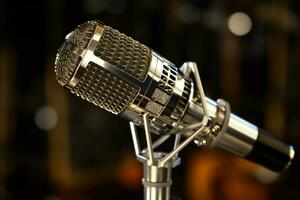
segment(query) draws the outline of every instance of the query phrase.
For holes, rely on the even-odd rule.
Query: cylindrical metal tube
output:
[[[263,166],[273,171],[280,172],[289,167],[294,157],[295,152],[292,146],[285,144],[277,139],[271,136],[254,125],[231,113],[230,116],[227,131],[223,134],[221,138],[218,138],[216,145],[233,153],[234,153]],[[199,104],[192,102],[189,107],[187,111],[189,118],[201,119],[203,115],[203,110]],[[216,120],[217,107],[217,103],[207,97],[206,100],[210,117],[211,115],[212,120]]]
[[[169,200],[171,196],[171,190],[172,180],[171,175],[173,164],[173,160],[171,160],[171,161],[162,167],[157,165],[157,163],[148,163],[147,161],[143,162],[144,172],[143,182],[144,188],[144,199],[147,200]],[[158,158],[162,157],[166,154],[160,153],[155,153],[156,160]]]
[[[170,198],[171,186],[172,182],[171,177],[171,172],[172,168],[170,167],[159,167],[151,165],[144,164],[144,177],[143,181],[144,189],[144,199],[147,200],[169,200]]]

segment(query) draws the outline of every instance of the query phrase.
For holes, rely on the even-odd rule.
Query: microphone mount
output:
[[[144,163],[144,171],[145,199],[155,199],[166,200],[170,198],[171,170],[181,162],[178,155],[182,149],[193,140],[197,145],[209,147],[217,146],[256,163],[276,172],[282,172],[290,166],[295,154],[294,148],[277,139],[255,125],[231,113],[229,104],[221,98],[216,102],[205,96],[196,63],[192,62],[186,62],[179,69],[171,62],[153,50],[130,37],[98,21],[94,20],[80,25],[67,36],[62,46],[58,51],[55,62],[55,71],[58,82],[72,93],[93,104],[125,119],[131,121],[130,125],[137,158]],[[156,149],[172,136],[176,137],[171,152],[161,152]],[[136,126],[145,127],[146,148],[141,151]],[[160,135],[159,139],[152,143],[151,133]]]
[[[204,115],[200,122],[188,126],[183,129],[173,131],[169,134],[161,136],[154,142],[152,140],[150,125],[151,123],[150,114],[147,112],[143,114],[143,118],[144,132],[146,140],[146,146],[142,151],[140,144],[137,127],[133,122],[129,122],[135,153],[138,160],[143,163],[144,176],[142,180],[144,187],[144,200],[169,200],[171,197],[172,173],[172,168],[174,168],[180,164],[181,160],[178,155],[180,151],[193,141],[198,145],[203,146],[208,145],[208,138],[211,141],[209,145],[213,146],[227,129],[230,116],[230,106],[226,101],[218,99],[217,104],[217,117],[215,120],[211,120],[207,108],[204,91],[196,63],[192,62],[185,62],[180,68],[186,78],[187,77],[194,76],[196,86],[199,93],[199,99],[202,106]],[[171,136],[175,136],[173,148],[170,152],[162,152],[155,150],[168,140]],[[182,141],[182,134],[189,130],[193,130],[195,131]]]

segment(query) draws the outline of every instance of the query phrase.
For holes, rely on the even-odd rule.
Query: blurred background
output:
[[[300,26],[299,1],[277,0],[129,0],[79,0],[9,1],[1,0],[0,5],[0,171],[0,199],[7,200],[15,199],[68,200],[119,199],[143,199],[141,182],[142,172],[141,165],[135,160],[132,142],[127,122],[77,98],[61,87],[56,80],[54,70],[54,62],[56,51],[62,43],[66,34],[85,21],[98,19],[143,43],[152,48],[179,66],[185,61],[197,61],[207,97],[214,99],[221,97],[230,102],[233,112],[261,127],[272,132],[284,141],[294,145],[297,153],[300,140],[299,90],[300,82]],[[173,183],[172,193],[181,199],[198,200],[232,200],[239,199],[248,200],[298,199],[300,194],[298,165],[300,160],[296,157],[290,169],[280,176],[223,151],[217,150],[205,151],[191,144],[181,153],[182,165],[173,170]]]

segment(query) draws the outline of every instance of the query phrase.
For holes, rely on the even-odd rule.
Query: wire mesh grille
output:
[[[66,40],[58,51],[56,58],[55,65],[55,70],[57,79],[60,84],[64,86],[65,85],[69,82],[73,75],[76,69],[76,68],[80,61],[80,56],[72,52],[71,48],[72,48],[76,46],[82,48],[80,49],[85,49],[93,35],[96,23],[97,22],[88,22],[79,26],[67,36]]]
[[[95,51],[95,55],[112,64],[124,71],[137,78],[140,80],[144,80],[149,68],[151,60],[151,53],[150,49],[146,46],[118,31],[108,26],[104,26],[104,31],[101,37],[98,45]]]
[[[87,71],[83,75],[83,76],[75,88],[71,89],[71,92],[92,103],[95,105],[105,109],[110,112],[117,114],[123,111],[134,98],[137,94],[139,90],[126,81],[123,80],[101,67],[93,63],[90,63],[87,68]]]

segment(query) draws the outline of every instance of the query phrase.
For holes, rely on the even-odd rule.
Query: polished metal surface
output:
[[[148,85],[148,89],[142,89],[134,100],[127,108],[121,115],[125,118],[136,123],[140,124],[141,120],[140,116],[145,112],[149,112],[152,117],[154,117],[151,124],[152,132],[163,135],[167,133],[178,125],[186,110],[188,105],[188,101],[193,97],[193,87],[190,80],[184,78],[181,73],[174,65],[152,50],[152,57],[146,80],[150,82],[140,84],[140,86],[144,85]]]
[[[103,24],[96,21],[92,21],[80,26],[85,28],[77,29],[67,36],[67,41],[77,41],[75,42],[66,42],[70,45],[65,45],[59,50],[60,54],[64,49],[80,58],[76,68],[74,68],[74,59],[65,63],[59,62],[60,64],[56,66],[57,71],[60,68],[73,70],[71,78],[70,74],[63,79],[69,78],[69,82],[63,82],[73,93],[113,113],[118,114],[127,119],[139,125],[143,125],[142,120],[143,113],[149,113],[151,120],[151,131],[161,135],[165,135],[180,130],[190,129],[185,135],[191,135],[196,131],[197,127],[192,130],[193,125],[199,123],[201,120],[204,125],[217,119],[218,108],[215,102],[207,98],[203,101],[205,95],[203,91],[199,74],[196,63],[191,62],[187,62],[182,65],[180,70],[173,64],[154,51],[150,50],[143,45],[135,41],[131,38]],[[227,130],[218,141],[219,146],[243,156],[250,152],[258,134],[257,127],[231,114]],[[207,146],[214,141],[214,137],[208,137],[209,132],[200,135]],[[113,43],[117,41],[116,43],[128,44],[128,52],[123,51],[119,54],[117,51],[120,47]],[[119,62],[112,61],[109,52],[110,49],[118,55],[114,55]],[[142,63],[142,72],[134,67],[138,63]],[[128,58],[132,59],[133,65],[129,66]],[[124,66],[119,65],[124,55]],[[109,87],[109,82],[114,83],[113,88]],[[86,38],[80,43],[77,38]],[[64,55],[58,55],[58,60],[65,60],[59,58]],[[129,91],[125,95],[124,87]],[[93,33],[91,35],[91,27],[94,27]],[[193,75],[195,82],[190,78]],[[68,63],[70,67],[66,66]]]
[[[252,150],[254,144],[257,139],[258,135],[258,128],[254,125],[248,122],[233,114],[231,114],[229,122],[227,131],[226,132],[223,136],[218,145],[219,146],[229,151],[239,155],[241,156],[245,156],[249,154]]]
[[[223,135],[218,141],[216,145],[241,156],[245,156],[252,151],[253,145],[257,139],[258,135],[258,128],[254,125],[231,113],[230,116],[227,131]],[[203,112],[201,105],[196,102],[190,102],[189,107],[187,113],[189,119],[193,119],[202,118]],[[214,101],[206,97],[207,106],[209,115],[213,121],[217,119],[217,103]]]
[[[147,200],[169,200],[171,195],[171,190],[172,180],[171,176],[172,170],[172,165],[167,166],[163,167],[159,167],[154,165],[149,165],[146,163],[144,163],[144,177],[142,183],[143,181],[144,189],[144,199]],[[157,158],[161,156],[156,154]]]
[[[144,166],[144,176],[143,180],[145,200],[169,200],[172,182],[171,175],[172,169],[181,163],[178,153],[194,140],[198,145],[210,147],[218,146],[229,151],[241,156],[246,156],[251,152],[258,137],[258,127],[230,113],[230,107],[228,103],[222,100],[214,101],[205,96],[197,65],[193,62],[186,62],[179,69],[172,63],[151,49],[127,36],[97,21],[91,21],[80,26],[68,35],[65,42],[58,52],[55,65],[58,82],[80,97],[112,113],[117,114],[130,121],[130,126],[136,157]],[[156,149],[171,138],[175,138],[173,148],[170,152],[162,152]],[[145,131],[146,147],[141,149],[136,126],[144,127]],[[152,141],[152,132],[161,136],[156,141]],[[294,149],[290,146],[290,161],[294,156]],[[292,162],[288,162],[287,169]]]
[[[66,41],[58,53],[55,68],[57,72],[58,79],[62,85],[70,89],[72,93],[108,111],[121,116],[142,126],[142,115],[146,112],[150,114],[152,119],[151,128],[152,132],[163,135],[168,134],[169,131],[176,128],[179,124],[188,106],[188,102],[194,97],[194,90],[192,80],[188,77],[184,77],[174,64],[169,61],[150,49],[127,36],[97,21],[91,21],[79,26],[88,28],[78,28],[73,31],[66,37]],[[84,34],[84,42],[79,43],[77,38],[81,38]],[[126,95],[124,89],[126,89],[130,95]],[[114,97],[123,99],[113,100]],[[110,86],[109,82],[116,83]],[[68,69],[67,73],[62,71]],[[75,56],[70,58],[70,54]],[[64,54],[65,50],[69,53]]]
[[[128,105],[135,97],[138,93],[140,89],[137,85],[141,84],[141,81],[129,75],[118,68],[98,57],[94,53],[97,46],[105,29],[103,24],[96,21],[90,21],[80,26],[69,34],[67,36],[64,44],[59,51],[57,57],[55,67],[57,74],[57,78],[62,85],[70,89],[71,92],[90,102],[115,114],[119,114],[126,109]],[[65,62],[65,51],[72,55],[76,56],[77,59],[67,60],[69,62]],[[61,71],[67,71],[69,73],[61,73]],[[80,37],[84,41],[78,41]],[[63,78],[60,77],[64,74]]]
[[[295,151],[293,147],[294,146],[289,146],[290,149],[289,154],[290,159],[286,166],[285,165],[285,169],[284,170],[288,169],[290,166],[293,160],[295,155]]]

